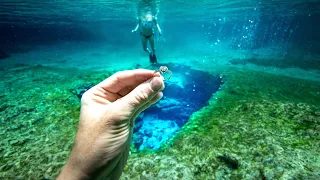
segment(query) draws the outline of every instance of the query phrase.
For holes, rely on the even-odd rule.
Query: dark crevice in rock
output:
[[[230,169],[238,169],[239,167],[239,163],[237,159],[225,153],[222,155],[217,156],[217,159],[222,162],[226,164]]]

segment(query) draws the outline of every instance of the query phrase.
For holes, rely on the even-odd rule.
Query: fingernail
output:
[[[157,91],[162,88],[163,84],[161,80],[160,81],[159,77],[155,77],[151,80],[150,84],[151,82],[151,86],[152,90]]]

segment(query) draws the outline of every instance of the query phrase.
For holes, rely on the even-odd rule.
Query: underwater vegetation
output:
[[[200,109],[192,113],[190,118],[177,126],[173,134],[155,150],[150,147],[138,151],[137,145],[132,146],[130,158],[121,179],[320,179],[320,162],[320,82],[299,79],[229,66],[222,69],[217,68],[209,70],[208,76],[222,75],[224,82],[219,91],[211,96],[208,103],[204,103]],[[1,68],[0,75],[4,79],[0,83],[0,137],[0,179],[23,179],[27,177],[31,179],[55,178],[66,161],[72,147],[73,141],[77,128],[80,104],[78,94],[86,90],[90,85],[95,84],[108,77],[115,72],[98,71],[82,71],[75,69],[63,69],[38,66],[16,65],[11,67]],[[178,87],[176,91],[164,93],[164,99],[174,97],[177,102],[182,100],[176,97],[186,97],[184,93]],[[204,70],[181,66],[176,63],[176,68],[181,67],[188,77],[188,71],[196,77],[197,72],[201,77]],[[178,76],[174,76],[176,69],[168,64],[173,76],[165,87],[170,88],[170,84],[179,86]],[[164,112],[157,114],[157,105],[151,111],[160,118],[167,119]],[[146,112],[142,115],[151,117],[151,112]],[[214,85],[213,92],[217,90],[219,86]],[[140,128],[136,131],[144,130],[144,124]],[[137,120],[138,125],[143,120]]]
[[[307,81],[276,75],[240,69],[223,73],[227,80],[220,91],[212,99],[211,103],[194,114],[180,131],[157,154],[146,151],[142,154],[133,154],[129,160],[123,179],[130,179],[136,177],[144,179],[246,179],[318,179],[320,170],[319,162],[320,114],[319,100],[320,86],[319,82]],[[293,87],[300,90],[293,92]]]

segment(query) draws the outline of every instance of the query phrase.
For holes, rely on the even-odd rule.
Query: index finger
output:
[[[127,87],[136,86],[155,76],[160,76],[159,73],[154,73],[156,72],[152,70],[142,69],[134,69],[136,70],[132,70],[120,71],[114,74],[97,85],[107,91],[114,93],[117,93],[123,89]]]

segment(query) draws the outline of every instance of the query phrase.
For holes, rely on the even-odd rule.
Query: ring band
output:
[[[155,73],[159,72],[161,75],[167,73],[167,71],[170,75],[167,79],[163,78],[166,80],[170,80],[172,76],[172,72],[167,68],[169,67],[163,66],[159,66],[161,67],[157,70],[155,70]]]

